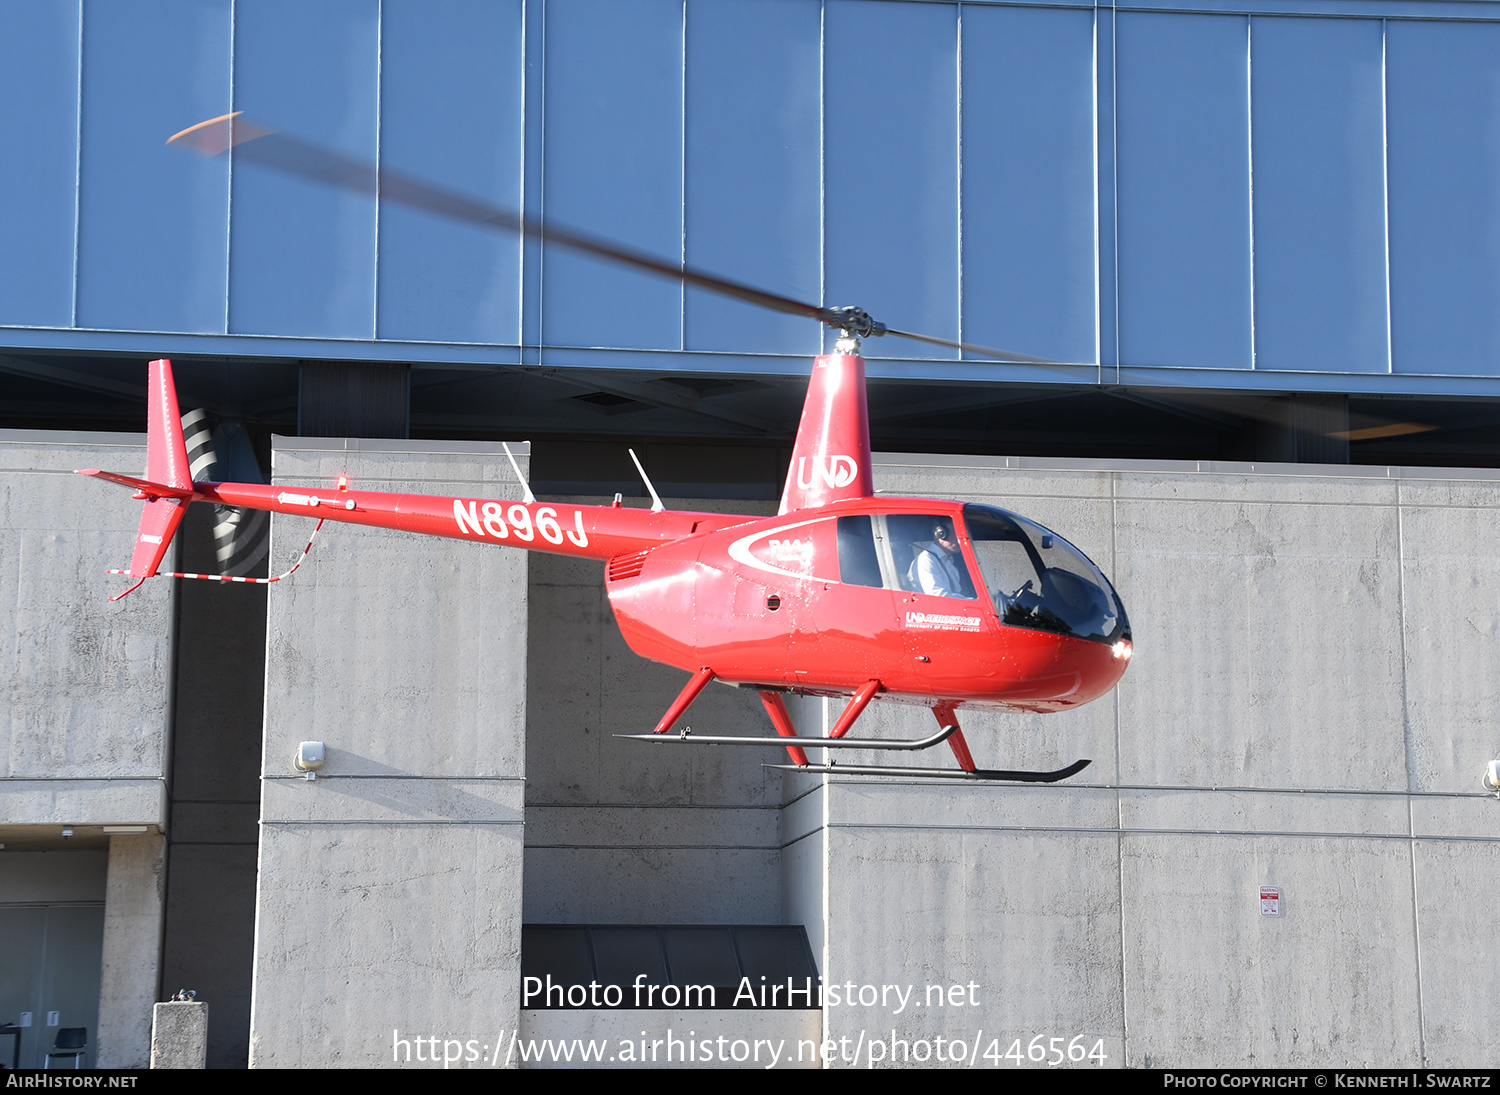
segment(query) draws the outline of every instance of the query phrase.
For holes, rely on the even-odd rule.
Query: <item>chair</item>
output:
[[[49,1068],[52,1058],[73,1058],[75,1069],[80,1068],[79,1059],[86,1053],[87,1041],[87,1028],[80,1027],[59,1028],[53,1047],[44,1057],[44,1069]]]

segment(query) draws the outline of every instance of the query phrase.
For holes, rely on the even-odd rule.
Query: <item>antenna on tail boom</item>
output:
[[[658,512],[664,510],[664,505],[644,470],[633,449],[628,449],[629,454],[636,468],[648,490],[653,501],[652,512]]]
[[[502,442],[503,449],[512,466],[523,489],[523,502],[532,504],[536,499],[526,478],[522,473],[516,460],[506,442]]]

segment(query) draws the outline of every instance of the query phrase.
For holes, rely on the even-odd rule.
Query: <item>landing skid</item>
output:
[[[778,690],[757,689],[779,737],[733,735],[693,735],[690,727],[672,735],[667,731],[717,673],[711,668],[703,667],[691,678],[651,734],[619,734],[618,738],[658,743],[786,748],[793,764],[764,764],[769,769],[826,774],[872,775],[905,778],[1036,783],[1054,783],[1077,774],[1092,762],[1084,758],[1065,768],[1049,772],[977,769],[955,715],[957,702],[939,700],[930,707],[941,729],[929,737],[918,739],[851,739],[846,736],[859,716],[882,688],[880,680],[870,679],[856,691],[827,737],[805,737],[797,734]],[[947,741],[959,765],[959,769],[870,765],[838,766],[836,760],[822,766],[809,763],[806,748],[916,751],[930,748]]]
[[[972,770],[941,768],[913,768],[889,766],[819,765],[766,764],[762,767],[794,772],[853,775],[872,775],[910,778],[1037,783],[1054,783],[1071,777],[1091,764],[1091,759],[1081,759],[1063,769],[1047,772],[978,769]]]

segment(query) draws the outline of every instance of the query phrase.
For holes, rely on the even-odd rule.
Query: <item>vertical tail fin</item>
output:
[[[193,484],[181,423],[170,360],[160,359],[150,362],[149,371],[146,481],[192,494]],[[185,513],[190,498],[170,496],[153,496],[145,489],[137,494],[145,498],[145,504],[130,567],[131,577],[144,578],[155,574]]]
[[[817,357],[811,378],[780,506],[780,513],[820,506],[832,502],[873,496],[864,362],[860,356],[835,354]]]

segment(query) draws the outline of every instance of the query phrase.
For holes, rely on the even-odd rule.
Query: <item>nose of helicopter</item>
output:
[[[1003,642],[1002,671],[998,676],[997,699],[1007,706],[1024,710],[1048,712],[1068,709],[1091,701],[1110,691],[1123,677],[1131,657],[1131,642],[1127,636],[1111,644],[1045,632],[1016,630],[1007,632]]]

